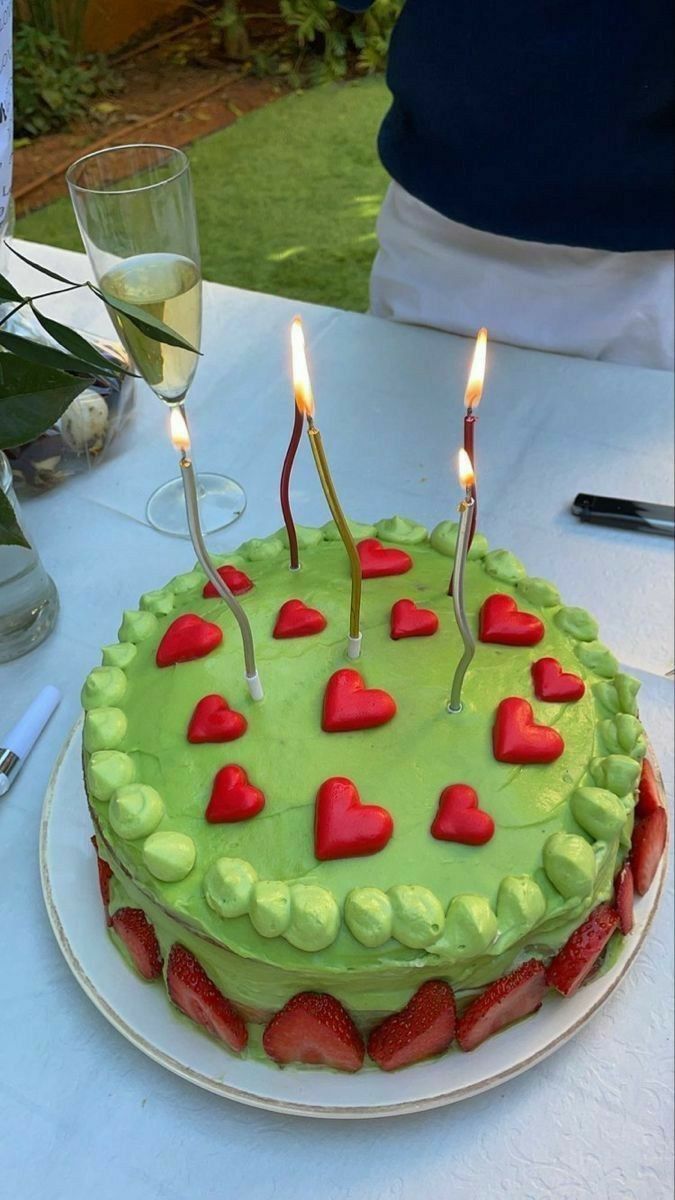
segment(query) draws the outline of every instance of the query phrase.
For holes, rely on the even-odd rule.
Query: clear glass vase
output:
[[[35,548],[0,545],[0,663],[12,660],[30,651],[42,642],[53,629],[59,610],[58,595],[53,581],[46,573]],[[0,450],[0,488],[14,508],[20,525],[24,525],[14,491],[10,465],[5,455]]]

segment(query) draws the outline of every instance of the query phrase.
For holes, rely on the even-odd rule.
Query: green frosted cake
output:
[[[141,597],[138,610],[125,612],[116,643],[107,647],[83,686],[85,775],[110,936],[142,975],[166,988],[174,1004],[237,1052],[355,1070],[364,1062],[391,1069],[445,1050],[455,1038],[466,1051],[511,1020],[536,1010],[549,986],[569,995],[588,976],[613,935],[631,930],[633,886],[643,893],[651,883],[665,839],[665,821],[637,709],[638,682],[622,672],[588,612],[564,605],[554,584],[529,576],[517,558],[476,536],[466,569],[466,608],[478,642],[457,715],[447,712],[450,681],[462,648],[447,590],[458,528],[446,521],[432,531],[401,517],[353,527],[364,570],[361,659],[345,657],[350,581],[346,557],[334,525],[300,529],[301,571],[290,573],[284,534],[249,542],[217,565],[250,618],[266,699],[254,704],[246,691],[237,624],[198,568]]]

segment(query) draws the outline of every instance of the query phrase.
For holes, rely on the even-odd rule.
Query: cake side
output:
[[[152,909],[161,935],[195,938],[195,953],[230,998],[271,1012],[301,988],[329,989],[353,1011],[366,1016],[397,1008],[424,979],[443,978],[461,990],[485,985],[531,952],[549,958],[592,909],[612,894],[614,877],[630,842],[635,791],[645,744],[634,701],[637,688],[597,638],[597,625],[586,612],[564,606],[554,585],[528,577],[517,559],[477,538],[467,574],[467,608],[474,623],[488,598],[498,592],[543,621],[546,636],[530,648],[480,643],[465,689],[465,712],[458,717],[445,712],[449,680],[460,650],[446,589],[457,530],[447,521],[432,532],[399,517],[364,530],[409,551],[414,563],[407,575],[369,580],[364,589],[364,656],[357,666],[367,682],[395,696],[398,712],[384,728],[333,735],[320,730],[321,701],[328,677],[343,666],[347,579],[342,549],[328,529],[302,531],[303,572],[290,577],[280,536],[249,543],[225,561],[248,574],[254,587],[242,597],[253,626],[268,699],[258,707],[246,702],[236,634],[219,601],[202,597],[204,578],[197,569],[144,596],[137,612],[125,614],[119,643],[104,650],[104,668],[93,671],[85,687],[85,760],[89,798],[103,856],[109,858],[122,896],[132,893]],[[355,780],[363,803],[384,805],[393,816],[394,834],[384,849],[368,857],[318,863],[312,837],[315,795],[323,780],[339,775]],[[531,701],[536,719],[563,736],[564,754],[550,765],[509,766],[496,760],[490,743],[495,711],[502,698],[515,695]],[[437,840],[429,834],[439,796],[449,784],[471,784],[494,821],[495,835],[483,846]],[[203,819],[214,777],[225,762],[240,763],[265,797],[265,808],[248,822],[211,826]],[[224,627],[225,642],[206,658],[157,670],[156,646],[177,616],[189,611]],[[231,744],[190,746],[185,737],[190,715],[204,694],[219,691],[248,722],[246,733]],[[542,702],[533,695],[531,668],[545,654],[584,680],[585,695],[573,703]],[[276,641],[270,636],[281,604],[295,594],[326,615],[326,632],[294,641]],[[438,613],[441,628],[434,637],[392,641],[390,608],[404,596]],[[140,819],[119,833],[110,821],[111,801],[123,789]]]

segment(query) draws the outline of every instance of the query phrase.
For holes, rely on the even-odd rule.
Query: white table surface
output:
[[[56,632],[37,651],[0,669],[0,737],[44,682],[63,689],[64,701],[0,810],[0,1013],[0,1193],[22,1200],[173,1200],[245,1197],[249,1200],[473,1200],[478,1197],[651,1200],[672,1196],[672,883],[637,965],[593,1022],[545,1063],[500,1089],[448,1109],[379,1122],[314,1122],[247,1109],[198,1090],[149,1061],[112,1029],[81,992],[56,948],[42,903],[36,857],[41,800],[57,751],[78,713],[80,684],[105,643],[114,640],[122,609],[194,562],[190,544],[156,534],[143,521],[149,491],[177,471],[162,408],[145,388],[139,388],[137,413],[109,461],[51,493],[25,502],[26,522],[60,591],[62,610]],[[506,545],[524,559],[530,573],[555,578],[567,602],[589,607],[601,620],[601,636],[642,679],[641,710],[668,782],[672,780],[673,659],[672,542],[580,525],[567,512],[577,490],[672,503],[672,378],[664,373],[492,346],[478,433],[482,525],[493,547]],[[196,460],[202,470],[229,470],[245,484],[250,502],[240,522],[209,540],[218,552],[279,527],[278,475],[292,417],[287,367],[288,324],[296,310],[303,314],[310,345],[319,419],[344,504],[353,517],[368,521],[398,511],[430,525],[452,513],[459,496],[450,465],[461,436],[461,399],[471,345],[460,338],[216,285],[206,285],[203,360],[190,401]],[[327,516],[309,454],[302,452],[294,475],[294,510],[299,523],[320,524]],[[92,330],[109,331],[108,318],[78,291],[46,310]],[[82,255],[25,244],[24,251],[76,279],[88,275]],[[45,284],[18,262],[10,270],[15,285],[37,293]]]

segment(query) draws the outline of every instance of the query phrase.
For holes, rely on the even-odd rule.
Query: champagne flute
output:
[[[201,336],[202,284],[198,233],[189,162],[183,151],[162,145],[140,144],[109,148],[89,154],[71,165],[66,176],[79,230],[99,287],[112,299],[130,304],[163,322],[198,350]],[[199,355],[180,346],[156,341],[146,335],[119,310],[110,306],[107,311],[143,379],[168,406],[183,404],[197,369]],[[247,497],[238,482],[220,474],[200,474],[198,478],[200,509],[204,531],[209,533],[233,523],[244,511]],[[148,500],[145,516],[158,531],[189,537],[181,479],[175,479],[159,487]]]

